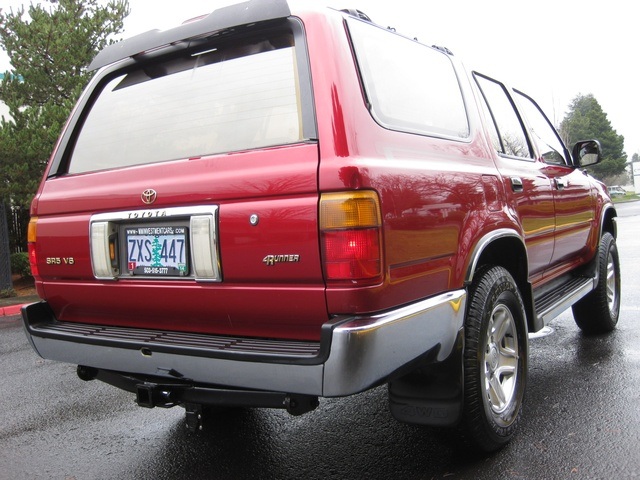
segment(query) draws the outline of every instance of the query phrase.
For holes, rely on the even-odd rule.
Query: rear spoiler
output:
[[[199,20],[187,23],[168,30],[152,30],[108,46],[101,50],[88,67],[88,71],[93,71],[109,64],[153,50],[157,50],[194,39],[209,34],[232,27],[288,17],[291,15],[287,0],[250,0],[243,3],[232,5],[218,9]]]

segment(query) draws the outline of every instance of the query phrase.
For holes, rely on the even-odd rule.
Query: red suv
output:
[[[598,141],[581,141],[570,152],[535,102],[529,96],[479,72],[466,72],[448,49],[427,46],[372,23],[362,12],[290,7],[285,0],[251,0],[165,32],[153,31],[105,48],[89,68],[97,71],[63,130],[32,206],[29,242],[31,264],[41,301],[22,310],[27,334],[36,352],[44,358],[76,364],[82,380],[98,379],[134,393],[140,406],[184,406],[189,427],[198,429],[203,415],[220,406],[277,407],[298,415],[316,408],[319,397],[345,396],[388,383],[391,411],[400,421],[458,428],[482,450],[496,450],[513,436],[520,416],[527,377],[528,338],[569,306],[585,332],[607,332],[616,326],[620,305],[620,282],[614,207],[603,185],[582,170],[601,159]]]

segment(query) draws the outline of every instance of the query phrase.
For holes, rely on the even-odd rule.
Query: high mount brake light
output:
[[[325,275],[327,282],[347,282],[351,285],[368,285],[380,282],[382,278],[381,217],[378,195],[373,190],[322,194],[320,202],[320,225]]]

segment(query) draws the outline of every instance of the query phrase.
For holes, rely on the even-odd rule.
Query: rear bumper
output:
[[[182,380],[207,385],[332,397],[354,394],[385,382],[427,355],[442,362],[452,354],[458,333],[463,325],[467,292],[459,290],[444,294],[384,313],[368,316],[339,317],[324,325],[320,342],[285,342],[100,326],[57,321],[46,302],[31,304],[22,309],[25,330],[33,348],[43,358],[117,372],[163,377],[170,381]]]

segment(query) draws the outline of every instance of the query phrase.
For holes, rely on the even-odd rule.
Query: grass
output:
[[[616,196],[612,197],[612,201],[615,203],[621,203],[640,200],[640,196],[638,194],[630,192],[631,193],[628,193],[623,196]]]

